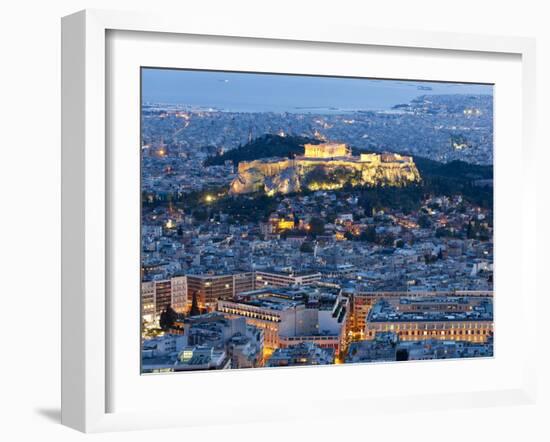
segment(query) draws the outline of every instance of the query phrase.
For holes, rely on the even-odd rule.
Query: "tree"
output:
[[[248,161],[270,157],[286,157],[291,158],[297,155],[303,155],[304,151],[303,145],[307,143],[312,144],[320,144],[319,140],[298,136],[289,135],[284,137],[278,135],[266,134],[250,141],[245,145],[239,145],[237,148],[229,150],[223,154],[209,157],[204,163],[204,166],[221,165],[227,160],[232,160],[235,165],[242,161]]]
[[[395,238],[393,234],[389,234],[383,237],[382,241],[382,245],[387,246],[389,247],[394,245]]]
[[[198,301],[197,292],[195,291],[192,296],[192,305],[190,311],[189,316],[196,316],[201,314],[200,309],[198,305]]]
[[[168,305],[165,310],[161,313],[159,322],[160,326],[163,330],[167,330],[171,328],[174,324],[177,318],[177,313],[172,309],[171,305]]]
[[[377,240],[377,236],[376,232],[375,227],[371,226],[368,226],[366,230],[361,233],[360,238],[361,241],[366,241],[371,243],[375,243]]]
[[[419,227],[424,228],[428,228],[431,226],[431,222],[428,216],[424,214],[421,214],[418,219],[418,223]]]
[[[442,227],[436,229],[435,235],[437,238],[446,237],[456,237],[457,235],[454,230],[448,228]]]
[[[373,213],[373,208],[371,202],[367,199],[365,199],[363,205],[364,211],[365,209],[365,214],[370,217]]]
[[[306,241],[302,243],[300,247],[300,252],[305,253],[313,253],[314,251],[314,249],[312,243]]]
[[[310,228],[310,233],[312,236],[323,235],[325,232],[325,224],[323,220],[319,218],[313,218],[311,219],[309,224]]]
[[[434,263],[437,259],[437,256],[429,253],[427,254],[425,254],[424,257],[425,264],[430,264]]]
[[[197,222],[202,222],[206,221],[208,217],[208,213],[204,208],[200,207],[193,211],[193,216]]]
[[[302,181],[305,185],[305,187],[309,187],[309,185],[314,183],[319,184],[328,183],[330,182],[330,178],[328,174],[326,169],[322,166],[316,166],[307,172]]]
[[[357,239],[355,235],[348,231],[347,230],[344,234],[344,237],[348,240],[352,241]]]
[[[407,361],[409,358],[409,354],[407,349],[403,348],[396,350],[396,361]]]
[[[475,233],[471,221],[468,222],[468,226],[466,229],[466,238],[470,239],[475,238]]]

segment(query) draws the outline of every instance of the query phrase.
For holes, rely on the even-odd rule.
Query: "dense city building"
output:
[[[319,346],[312,343],[301,343],[290,348],[278,349],[276,350],[267,361],[266,366],[271,367],[303,366],[306,365],[326,365],[334,363],[334,350],[319,347]]]
[[[246,318],[247,323],[264,330],[264,346],[270,350],[292,346],[305,342],[312,342],[323,348],[332,348],[338,355],[345,345],[345,337],[348,303],[346,298],[325,289],[292,287],[285,289],[263,289],[241,294],[235,301],[219,301],[218,306],[219,311],[231,316],[237,316]]]
[[[255,270],[255,287],[260,288],[265,286],[276,287],[283,287],[296,285],[301,286],[311,285],[320,280],[322,275],[319,272],[310,270],[304,270],[298,271],[291,268],[272,268],[274,269]]]
[[[142,103],[142,181],[141,272],[142,372],[206,370],[473,357],[488,357],[493,355],[493,157],[492,96],[475,94],[432,94],[427,91],[385,110],[324,108],[284,112],[224,109],[183,104]]]
[[[263,330],[254,326],[247,324],[245,318],[225,315],[217,312],[189,317],[185,320],[184,331],[188,344],[192,346],[202,346],[210,347],[216,350],[223,350],[231,362],[231,368],[249,368],[261,366],[263,362],[264,336]]]
[[[491,335],[485,342],[479,342],[436,339],[432,338],[408,341],[401,341],[397,333],[391,332],[379,332],[374,339],[357,341],[351,343],[346,359],[346,363],[384,362],[460,358],[489,357],[493,356],[493,340]]]
[[[248,291],[254,288],[254,272],[241,272],[239,273],[220,275],[209,274],[187,275],[188,293],[188,297],[197,296],[199,304],[201,307],[210,311],[216,308],[218,300],[231,299],[236,295],[242,292]]]
[[[492,298],[493,295],[491,291],[469,291],[465,292],[461,291],[435,291],[431,292],[419,291],[392,291],[366,292],[358,290],[353,290],[346,294],[351,298],[352,316],[352,329],[358,332],[363,333],[365,329],[366,321],[368,315],[373,306],[379,301],[383,299],[390,300],[394,300],[406,297],[410,299],[419,298],[427,299],[432,297],[437,298],[448,296],[464,296],[480,298]]]
[[[164,309],[170,306],[178,313],[185,313],[188,309],[188,297],[187,278],[184,276],[175,276],[169,279],[148,281],[141,282],[141,296],[142,318],[147,321],[155,321]]]
[[[217,350],[212,347],[204,346],[195,346],[193,347],[186,347],[178,356],[173,366],[173,371],[184,371],[209,370],[216,369],[226,369],[231,368],[231,361],[224,350]]]
[[[366,339],[374,339],[379,332],[395,332],[401,341],[433,339],[478,342],[485,342],[493,335],[493,304],[491,298],[479,297],[456,297],[439,296],[435,297],[421,297],[415,298],[405,297],[390,299],[380,299],[367,315],[364,335]]]

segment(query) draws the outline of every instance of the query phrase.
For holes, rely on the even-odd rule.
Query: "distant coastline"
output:
[[[388,113],[397,113],[402,112],[402,108],[407,106],[409,102],[419,98],[424,95],[431,95],[435,96],[448,95],[462,95],[491,96],[491,94],[460,94],[428,93],[431,91],[423,88],[421,96],[417,93],[413,94],[411,99],[406,102],[400,101],[382,106],[373,107],[351,108],[345,108],[333,106],[295,106],[290,108],[274,106],[243,104],[235,103],[230,106],[196,104],[179,102],[143,100],[142,106],[160,109],[181,110],[196,112],[217,112],[240,113],[264,113],[285,114],[283,113],[295,114],[344,115],[349,114],[375,112]]]
[[[143,101],[170,104],[178,104],[185,103],[190,106],[229,112],[317,113],[321,114],[350,113],[361,111],[387,111],[397,104],[409,102],[420,95],[493,95],[493,86],[485,84],[451,83],[432,81],[387,80],[379,79],[308,76],[250,73],[218,72],[198,72],[182,70],[149,69],[142,70],[142,81]]]

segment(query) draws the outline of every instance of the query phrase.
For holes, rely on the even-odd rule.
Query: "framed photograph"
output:
[[[533,402],[536,369],[532,358],[536,325],[528,307],[536,302],[534,269],[535,219],[533,159],[534,43],[531,39],[362,29],[225,24],[102,11],[85,11],[63,18],[62,305],[62,422],[85,432],[328,416],[334,413],[361,415],[381,410],[434,409]]]

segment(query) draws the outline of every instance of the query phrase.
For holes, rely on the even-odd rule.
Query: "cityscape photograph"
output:
[[[493,85],[487,84],[156,68],[141,68],[141,374],[234,369],[493,357]]]

